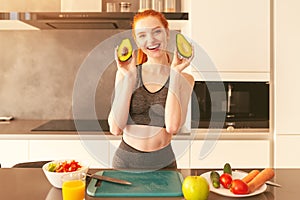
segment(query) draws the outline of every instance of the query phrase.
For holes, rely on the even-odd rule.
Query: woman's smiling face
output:
[[[169,30],[165,29],[163,25],[158,18],[152,16],[148,16],[137,21],[135,26],[135,30],[134,31],[137,45],[148,57],[153,58],[158,58],[164,55],[166,51],[168,38],[169,36]]]

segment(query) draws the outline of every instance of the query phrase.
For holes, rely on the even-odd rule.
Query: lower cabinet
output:
[[[191,141],[191,151],[190,168],[222,168],[226,162],[231,164],[232,168],[265,168],[270,166],[270,144],[268,140],[219,140],[215,141],[203,140],[202,141],[198,140],[199,141]],[[203,154],[200,152],[207,152],[206,154],[204,153]]]
[[[44,160],[65,159],[74,159],[83,160],[89,162],[91,168],[112,168],[112,160],[116,150],[120,144],[121,140],[33,140],[0,140],[0,147],[1,152],[0,162],[3,167],[10,167],[17,163],[23,162]],[[221,168],[227,161],[231,164],[233,168],[262,168],[269,167],[271,162],[270,143],[268,140],[219,140],[214,142],[203,140],[172,140],[172,145],[176,158],[178,168]],[[300,152],[299,148],[296,148],[300,140],[300,135],[296,135],[290,137],[286,136],[277,138],[276,144],[277,152],[275,152],[275,167],[289,167],[294,166],[296,167],[300,165],[300,161],[295,159]],[[204,151],[208,152],[206,156],[200,157],[200,152]]]
[[[172,143],[172,147],[176,158],[177,166],[177,167],[182,169],[187,168],[189,168],[190,162],[190,158],[189,160],[190,155],[189,151],[190,147],[190,141],[188,140],[173,140]],[[109,149],[110,155],[110,167],[112,167],[112,163],[113,157],[121,141],[119,140],[114,140],[110,141]]]
[[[29,141],[27,140],[1,140],[0,143],[0,150],[1,154],[0,159],[0,163],[2,168],[7,168],[11,167],[15,164],[22,162],[27,162],[28,160],[28,145]]]
[[[87,140],[83,141],[77,140],[31,140],[29,146],[29,158],[31,161],[42,160],[70,159],[76,159],[85,161],[89,163],[91,168],[108,168],[109,159],[108,144],[109,142],[105,140]]]
[[[300,135],[277,135],[276,137],[275,150],[276,148],[275,155],[275,167],[278,168],[299,168],[300,164],[299,156],[300,152],[299,143],[300,145]]]

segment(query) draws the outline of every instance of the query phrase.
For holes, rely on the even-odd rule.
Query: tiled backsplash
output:
[[[11,115],[17,118],[28,119],[67,119],[72,118],[72,96],[75,78],[78,70],[81,64],[89,53],[102,41],[113,34],[111,30],[69,30],[53,31],[49,31],[0,31],[0,41],[1,45],[0,54],[0,78],[1,82],[0,87],[0,116]],[[110,98],[109,93],[112,92],[114,77],[114,65],[106,73],[105,80],[98,81],[106,84],[98,84],[96,99],[97,105],[102,105],[96,108],[99,118],[106,118],[110,108]],[[88,82],[90,77],[86,77]],[[102,50],[107,52],[107,49]]]

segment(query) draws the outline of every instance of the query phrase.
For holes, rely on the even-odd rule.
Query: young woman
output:
[[[188,59],[179,57],[177,51],[174,51],[173,58],[167,51],[167,47],[170,34],[167,20],[161,13],[151,10],[147,10],[135,15],[132,26],[134,38],[138,48],[138,52],[134,51],[132,56],[129,61],[124,62],[120,62],[116,52],[115,57],[118,69],[116,74],[115,85],[114,98],[111,111],[108,119],[111,133],[115,135],[122,135],[122,141],[113,158],[113,167],[119,169],[148,169],[177,168],[175,157],[171,145],[172,136],[177,133],[185,122],[187,110],[187,106],[192,92],[194,81],[193,77],[183,71],[190,63],[193,56]]]

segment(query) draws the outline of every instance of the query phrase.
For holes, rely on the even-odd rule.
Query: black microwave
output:
[[[191,100],[192,111],[191,112],[192,116],[191,125],[192,128],[226,128],[230,127],[237,128],[269,128],[269,82],[230,82],[196,81],[194,86],[193,93]]]

